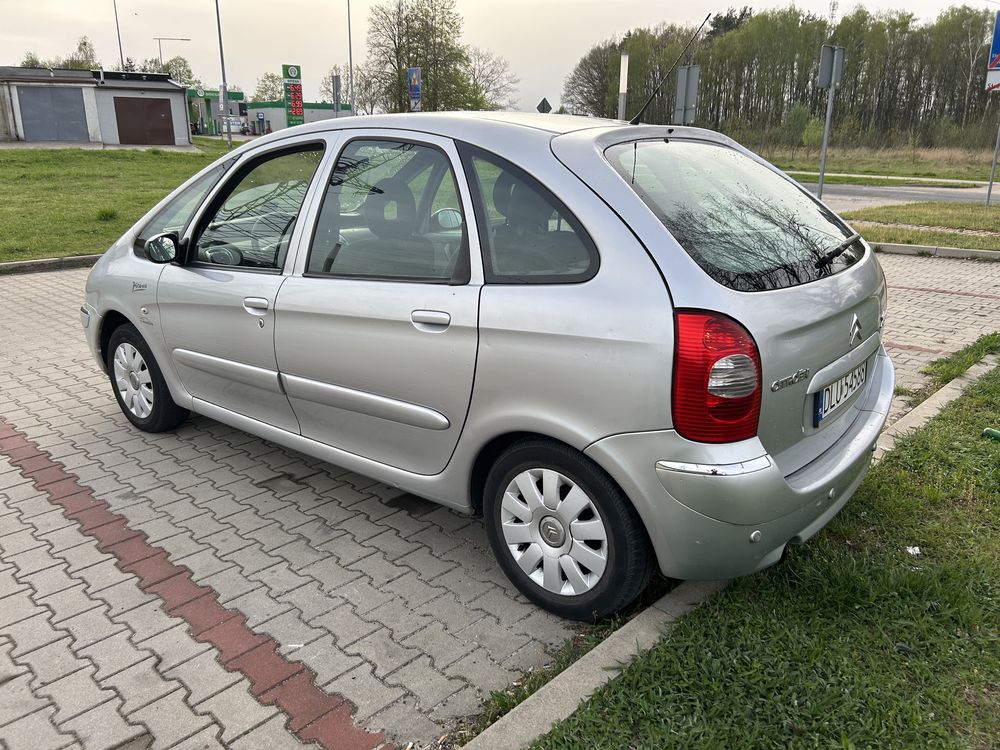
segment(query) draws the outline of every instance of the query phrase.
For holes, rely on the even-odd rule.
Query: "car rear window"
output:
[[[655,214],[688,254],[715,280],[738,291],[763,291],[799,285],[834,274],[857,262],[864,254],[864,245],[857,239],[835,258],[823,257],[852,237],[853,233],[837,216],[790,181],[733,148],[704,142],[659,139],[627,142],[611,146],[604,152],[613,167]]]

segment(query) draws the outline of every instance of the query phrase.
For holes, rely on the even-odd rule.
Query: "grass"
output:
[[[655,648],[640,658],[534,746],[535,750],[563,748],[864,748],[992,748],[1000,735],[1000,445],[980,436],[983,427],[1000,423],[1000,371],[994,370],[923,429],[903,440],[868,476],[856,496],[824,532],[772,569],[737,581],[713,601],[682,619]]]
[[[185,153],[162,151],[63,149],[56,150],[0,149],[0,262],[97,253],[102,252],[151,207],[180,183],[225,152],[225,142],[218,139],[194,138],[201,153]]]
[[[860,209],[843,213],[844,218],[884,223],[920,225],[929,227],[991,231],[1000,233],[1000,204],[989,207],[976,203],[938,202],[917,202],[904,204]]]
[[[826,167],[828,172],[859,174],[924,177],[950,179],[988,181],[993,151],[985,150],[968,150],[952,148],[922,149],[884,149],[829,147]],[[761,150],[761,155],[785,171],[801,171],[818,172],[820,157],[819,151],[802,148],[795,149],[779,147]]]
[[[948,356],[935,360],[922,369],[923,373],[930,376],[929,390],[933,392],[963,374],[971,367],[979,362],[986,356],[992,354],[1000,354],[1000,331],[980,336],[975,342]]]
[[[862,176],[854,177],[827,175],[824,181],[826,185],[855,185],[901,187],[909,186],[943,188],[962,189],[975,186],[974,182],[964,183],[945,182],[911,179],[896,180],[872,176]],[[787,174],[801,184],[810,187],[815,186],[818,182],[818,176],[790,170]]]
[[[1000,251],[1000,238],[995,237],[974,235],[958,232],[905,228],[905,227],[861,225],[857,228],[868,242],[873,244],[886,243],[985,250]]]

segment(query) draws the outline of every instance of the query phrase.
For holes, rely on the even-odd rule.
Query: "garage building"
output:
[[[150,145],[186,145],[190,143],[185,88],[169,79],[167,74],[10,67],[0,67],[0,140],[8,140]]]

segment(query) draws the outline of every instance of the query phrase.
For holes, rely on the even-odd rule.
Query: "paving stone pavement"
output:
[[[0,457],[0,747],[37,749],[71,747],[297,747],[311,738],[323,739],[346,718],[397,743],[429,744],[456,720],[476,711],[484,697],[547,661],[552,650],[573,632],[571,625],[536,609],[514,591],[495,565],[480,523],[331,465],[321,463],[204,418],[194,417],[173,434],[147,435],[128,427],[85,345],[77,316],[86,269],[0,278],[0,293],[13,313],[0,333],[0,421],[24,435],[0,441],[12,458]],[[889,283],[890,313],[885,334],[903,387],[921,385],[920,366],[1000,327],[1000,264],[882,255]],[[75,478],[83,507],[70,513],[59,491],[67,472]],[[201,609],[178,598],[184,585],[204,597]],[[175,576],[160,584],[150,571],[155,563]],[[56,462],[23,450],[25,439]],[[356,744],[377,743],[382,737],[372,733]],[[310,706],[290,699],[311,694]]]

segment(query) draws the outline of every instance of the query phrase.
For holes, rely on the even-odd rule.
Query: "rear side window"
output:
[[[595,246],[579,222],[554,195],[521,169],[495,155],[463,144],[462,158],[469,181],[477,198],[477,216],[483,249],[486,281],[494,283],[567,283],[585,281],[597,272],[599,261]]]
[[[836,215],[786,179],[732,148],[709,143],[671,140],[647,140],[613,145],[604,152],[613,167],[654,213],[684,249],[713,279],[731,288],[751,292],[795,286],[828,276],[856,263],[864,254],[864,246],[858,239],[832,261],[820,262],[824,255],[850,238],[854,234]]]

